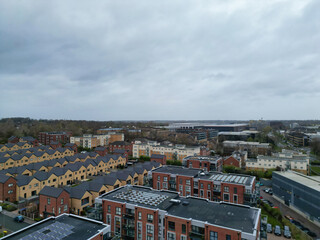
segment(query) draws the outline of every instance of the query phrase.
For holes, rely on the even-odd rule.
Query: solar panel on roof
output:
[[[229,182],[229,180],[230,180],[232,176],[228,176],[225,181]]]
[[[233,182],[236,177],[237,176],[232,176],[232,179],[231,177],[230,182]]]
[[[239,177],[238,175],[234,181],[236,183],[238,183],[239,179],[240,179],[240,175]]]
[[[225,181],[225,180],[227,177],[228,176],[223,176],[221,179],[221,181]]]

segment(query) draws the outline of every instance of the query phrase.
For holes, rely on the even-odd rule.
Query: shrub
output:
[[[36,217],[38,218],[34,218],[34,221],[38,222],[44,219],[41,217]]]
[[[8,211],[13,211],[17,209],[15,206],[7,205],[5,209]]]

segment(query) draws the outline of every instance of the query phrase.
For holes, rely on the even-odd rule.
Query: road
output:
[[[292,217],[303,225],[308,228],[313,232],[316,233],[318,238],[320,238],[320,229],[318,226],[311,222],[307,219],[294,211],[284,204],[281,203],[272,197],[272,195],[270,195],[264,192],[263,189],[266,187],[264,187],[260,189],[260,193],[263,198],[268,200],[274,204],[274,206],[280,207],[279,208],[283,216],[288,215]]]
[[[3,226],[1,227],[12,232],[19,230],[27,226],[29,226],[29,224],[24,222],[22,223],[18,223],[13,220],[13,218],[8,216],[1,213],[0,214],[0,224]]]

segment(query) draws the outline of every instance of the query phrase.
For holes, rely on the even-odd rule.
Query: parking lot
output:
[[[269,194],[264,192],[263,189],[266,187],[261,187],[260,196],[262,196],[264,200],[265,199],[271,202],[274,206],[278,207],[281,212],[283,216],[290,216],[294,219],[298,221],[317,235],[317,237],[315,237],[315,239],[320,237],[320,228],[313,223],[311,222],[307,219],[294,211],[287,206],[278,201]],[[269,240],[269,236],[274,235],[271,237],[275,237],[271,239],[281,239],[273,234],[268,234],[268,238]]]

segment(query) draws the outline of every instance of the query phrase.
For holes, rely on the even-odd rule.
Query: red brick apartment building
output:
[[[40,216],[45,218],[49,216],[57,216],[64,213],[69,213],[70,203],[70,194],[65,190],[61,188],[58,188],[46,186],[40,191],[39,196],[39,212]]]
[[[204,172],[197,169],[166,165],[152,170],[152,188],[160,190],[158,189],[170,190],[180,192],[181,196],[193,196],[203,198],[214,201],[222,201],[239,204],[255,206],[258,196],[258,190],[256,190],[255,182],[256,180],[254,176],[250,176],[237,174],[225,174],[217,172]]]
[[[0,201],[8,201],[12,202],[16,201],[16,181],[13,177],[2,174],[0,174]]]
[[[166,165],[166,155],[156,154],[152,154],[150,158],[150,161],[154,161],[159,163],[163,165]]]
[[[72,133],[70,132],[40,132],[38,136],[39,142],[45,145],[49,145],[52,142],[57,142],[68,143],[70,139],[70,136],[72,136]]]
[[[132,157],[133,152],[132,154],[133,149],[133,145],[134,144],[123,141],[116,141],[109,144],[109,150],[110,152],[114,152],[116,150],[124,150],[128,151],[128,155],[131,155]]]
[[[144,240],[148,239],[171,240],[203,239],[210,240],[220,239],[251,240],[259,239],[260,221],[261,210],[253,207],[242,205],[211,201],[194,197],[184,197],[175,192],[163,190],[155,190],[147,187],[126,185],[102,195],[96,198],[96,204],[101,204],[103,211],[103,222],[107,224],[111,225],[111,231],[119,235],[124,239],[131,239]]]
[[[223,158],[219,156],[218,157],[208,156],[190,156],[185,158],[184,158],[182,162],[183,166],[187,167],[188,168],[193,168],[204,169],[207,171],[222,171],[223,162]]]

